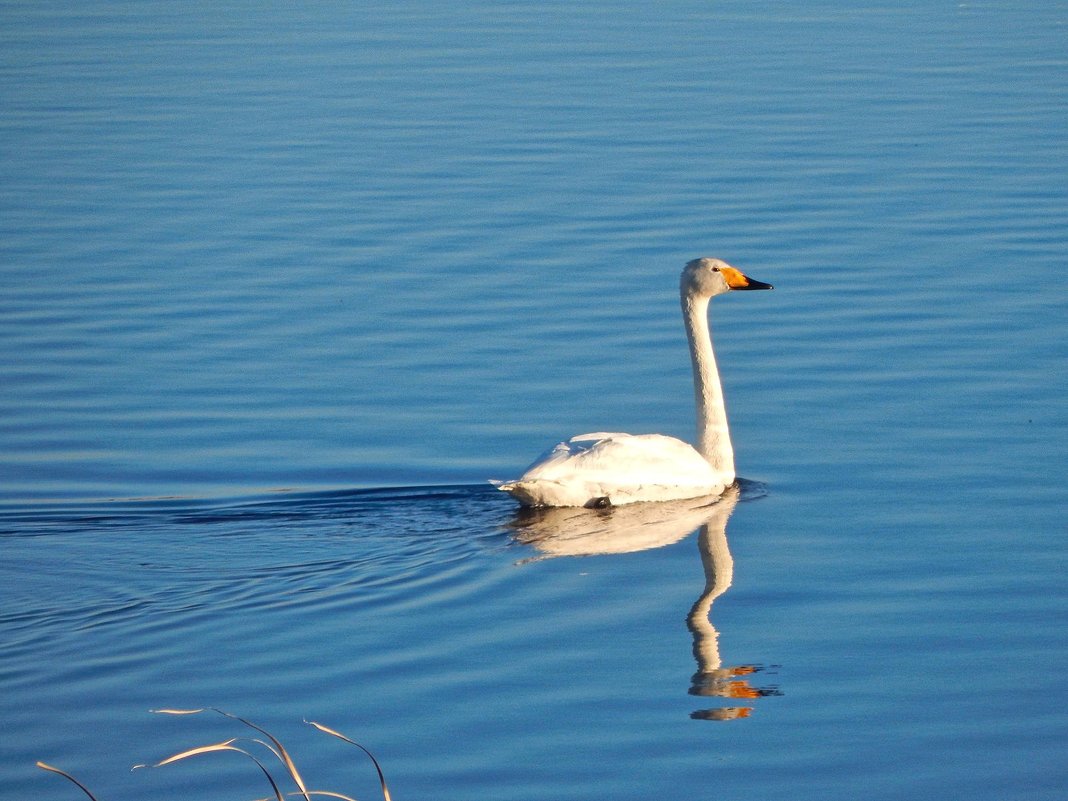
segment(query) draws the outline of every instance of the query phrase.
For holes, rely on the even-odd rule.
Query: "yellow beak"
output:
[[[772,285],[751,279],[736,269],[732,268],[724,268],[720,270],[726,281],[729,287],[733,290],[748,290],[773,289]]]

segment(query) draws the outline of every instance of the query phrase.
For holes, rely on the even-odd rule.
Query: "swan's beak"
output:
[[[762,282],[743,276],[746,282],[745,285],[741,286],[732,287],[732,289],[741,290],[769,290],[775,288],[771,284]]]
[[[732,290],[768,290],[773,289],[773,285],[752,279],[735,269],[722,269],[721,272]]]

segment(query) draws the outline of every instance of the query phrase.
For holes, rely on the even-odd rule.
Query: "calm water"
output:
[[[226,754],[132,775],[129,766],[244,733],[227,719],[154,717],[147,709],[214,705],[251,718],[284,740],[313,786],[375,798],[375,773],[360,753],[303,726],[314,718],[371,747],[401,799],[1063,799],[1066,788],[1068,609],[1064,579],[1068,457],[1065,253],[1068,242],[1068,3],[898,2],[760,7],[745,3],[535,3],[318,4],[6,3],[0,6],[0,529],[0,796],[77,799],[78,789],[33,767],[38,758],[74,773],[104,800],[262,797],[269,789],[252,766]],[[701,254],[725,257],[777,290],[716,299],[712,312],[743,488],[718,504],[525,517],[483,481],[514,476],[542,448],[567,435],[604,428],[692,436],[692,392],[675,290],[683,262]]]

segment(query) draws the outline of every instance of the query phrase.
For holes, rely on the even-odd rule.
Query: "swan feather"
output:
[[[691,445],[673,437],[656,434],[636,435],[614,432],[598,432],[576,436],[558,444],[526,470],[519,479],[498,486],[528,506],[584,506],[604,498],[614,505],[646,501],[677,500],[721,493],[732,482],[716,472]]]

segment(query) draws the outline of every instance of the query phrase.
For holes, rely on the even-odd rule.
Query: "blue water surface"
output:
[[[742,2],[309,4],[102,2],[81,6],[49,1],[0,5],[0,674],[0,796],[67,800],[81,791],[33,766],[38,759],[73,773],[101,798],[260,798],[271,790],[252,764],[226,753],[130,774],[129,766],[250,731],[222,715],[158,716],[149,709],[215,706],[246,717],[284,740],[313,788],[380,797],[375,770],[359,751],[302,724],[315,719],[367,745],[381,761],[395,798],[1063,799],[1066,786],[1065,583],[1068,443],[1065,254],[1068,250],[1068,4],[914,2],[757,6]],[[719,505],[528,518],[485,481],[513,477],[543,448],[571,434],[608,429],[692,437],[694,400],[677,298],[677,272],[695,255],[719,255],[777,289],[715,299],[711,315],[743,486]]]

